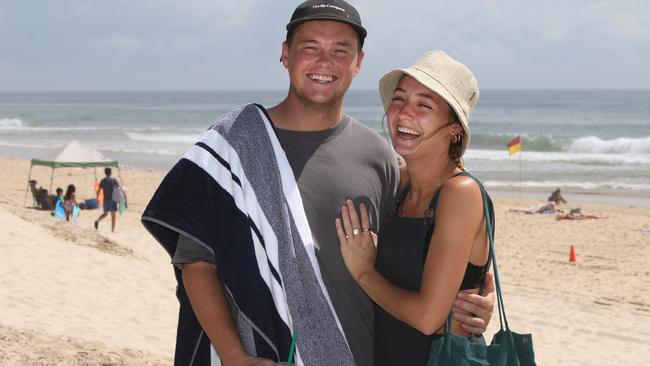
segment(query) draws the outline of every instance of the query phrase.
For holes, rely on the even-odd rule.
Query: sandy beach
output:
[[[141,169],[123,169],[118,177],[128,189],[129,209],[118,218],[117,231],[111,234],[109,217],[95,231],[92,223],[101,212],[83,209],[76,225],[58,221],[47,211],[33,209],[31,194],[26,194],[29,160],[0,157],[0,249],[7,259],[0,270],[0,365],[167,365],[172,363],[178,305],[174,296],[175,282],[168,256],[139,223],[140,215],[165,172]],[[650,206],[633,206],[628,198],[624,204],[591,203],[583,197],[574,205],[571,192],[567,192],[568,207],[580,207],[583,213],[596,215],[604,218],[578,221],[556,220],[554,215],[528,215],[508,211],[514,208],[524,208],[541,202],[548,194],[540,194],[538,199],[496,195],[496,245],[509,323],[513,331],[533,334],[538,365],[642,365],[650,355],[650,296],[650,233],[641,230],[650,227]],[[75,183],[79,200],[93,197],[94,170],[60,169],[55,172],[54,187]],[[49,189],[50,168],[38,167],[31,174],[40,184]],[[500,324],[495,314],[487,334],[489,340]],[[568,263],[570,245],[575,247],[577,263]]]

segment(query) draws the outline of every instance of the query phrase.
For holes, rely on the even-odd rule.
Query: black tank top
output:
[[[432,198],[425,218],[402,217],[397,215],[397,209],[410,189],[410,183],[407,183],[397,197],[394,209],[385,216],[381,226],[376,264],[376,269],[390,282],[404,289],[418,292],[420,288],[424,264],[429,245],[435,226],[434,214],[441,189],[436,192]],[[384,311],[381,307],[375,305],[375,365],[381,366],[386,365],[424,365],[428,359],[430,344],[442,334],[434,334],[429,336],[422,333]],[[482,284],[485,274],[486,265],[478,266],[469,263],[460,289],[479,288]],[[462,172],[456,175],[469,176],[477,182],[482,189],[481,183],[467,172]],[[492,204],[487,196],[489,209],[493,211]]]

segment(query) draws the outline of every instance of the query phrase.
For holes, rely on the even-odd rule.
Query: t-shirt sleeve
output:
[[[391,152],[387,158],[384,173],[382,177],[382,193],[380,205],[380,221],[384,214],[385,214],[394,207],[396,196],[399,186],[400,177],[398,165],[398,154]]]
[[[181,234],[178,239],[176,250],[172,258],[171,263],[177,266],[189,263],[195,263],[200,261],[204,261],[210,263],[215,263],[212,249],[186,236]]]

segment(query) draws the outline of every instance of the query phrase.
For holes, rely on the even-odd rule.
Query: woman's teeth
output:
[[[421,136],[419,135],[421,134],[412,129],[405,127],[399,126],[397,129],[398,132],[402,134],[405,134],[417,137]]]

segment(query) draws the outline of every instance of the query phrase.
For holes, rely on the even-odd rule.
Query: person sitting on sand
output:
[[[561,194],[560,188],[556,188],[551,194],[548,198],[546,203],[543,204],[532,206],[525,209],[510,209],[509,212],[516,212],[528,214],[544,214],[565,213],[556,207],[562,204],[566,204],[567,202]]]
[[[566,203],[568,202],[562,197],[561,192],[560,188],[556,188],[547,199],[548,202],[554,202],[555,204]]]
[[[29,180],[29,187],[33,196],[36,208],[46,210],[52,209],[51,204],[53,195],[49,195],[47,189],[40,187],[36,188],[37,180]]]

